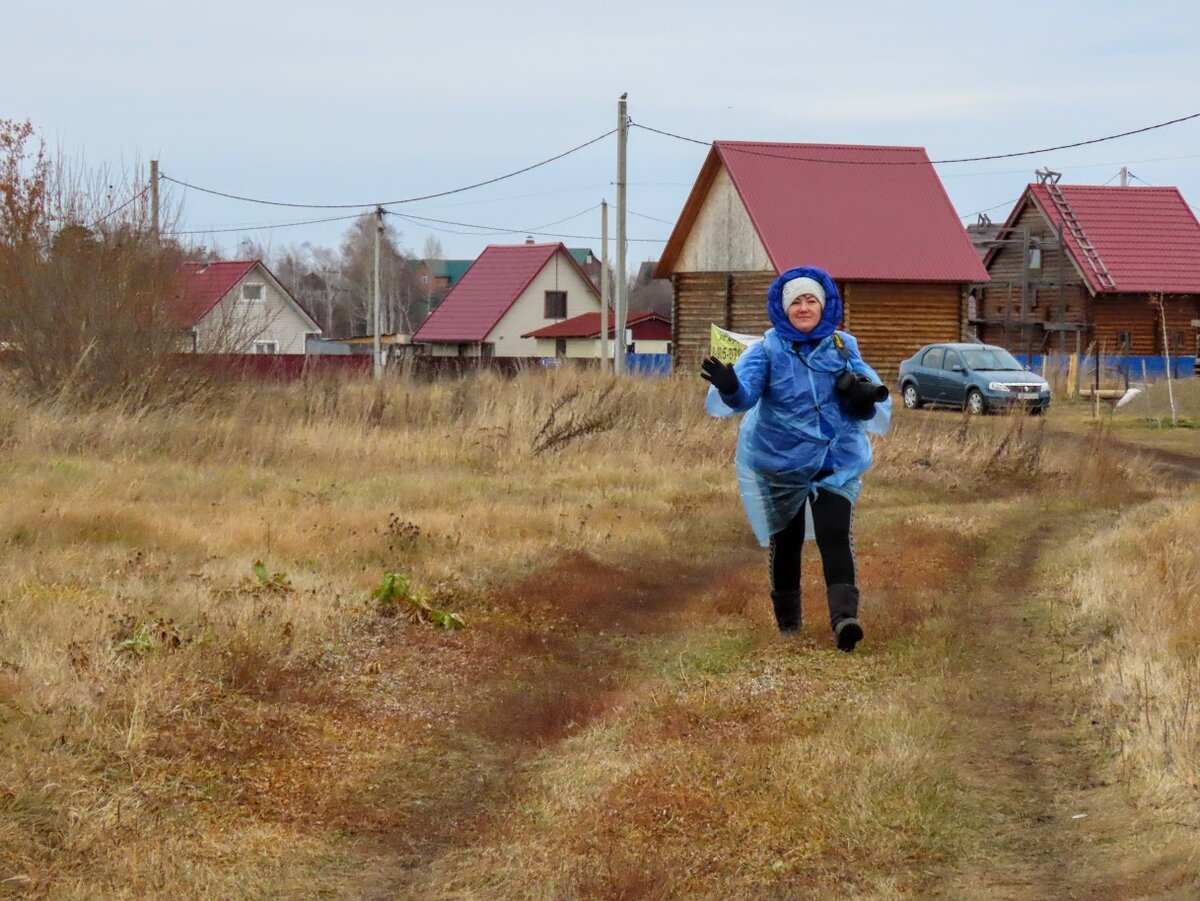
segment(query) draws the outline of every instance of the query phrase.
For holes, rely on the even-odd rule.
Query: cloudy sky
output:
[[[6,11],[0,42],[0,117],[32,120],[49,143],[92,165],[130,166],[156,156],[168,177],[225,192],[285,202],[364,205],[444,191],[509,172],[569,149],[614,128],[617,97],[626,90],[634,122],[700,139],[921,145],[933,160],[1021,151],[1105,136],[1200,112],[1199,14],[1194,3],[940,3],[692,2],[526,3],[222,0],[186,7],[140,0],[112,0],[104,4],[22,4]],[[513,230],[508,234],[415,220],[395,220],[405,246],[419,251],[427,235],[437,235],[450,257],[473,257],[489,242],[520,241],[528,230],[564,233],[567,245],[599,247],[599,200],[615,198],[615,139],[610,137],[560,161],[481,189],[393,207],[396,213]],[[1140,184],[1177,185],[1192,204],[1200,205],[1200,123],[1199,119],[1119,140],[1022,158],[937,166],[951,200],[967,223],[982,209],[1001,220],[1037,167],[1058,169],[1066,182],[1103,184],[1127,164]],[[633,129],[629,148],[629,237],[631,266],[658,253],[705,155],[705,147]],[[184,215],[180,229],[212,233],[196,238],[234,253],[244,235],[274,250],[305,241],[336,246],[347,222],[250,229],[356,212],[258,206],[175,188]]]

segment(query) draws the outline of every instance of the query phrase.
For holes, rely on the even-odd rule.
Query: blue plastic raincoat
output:
[[[736,393],[726,396],[711,387],[705,404],[710,414],[721,417],[748,411],[740,426],[735,461],[739,492],[753,531],[763,547],[798,514],[806,497],[820,490],[833,491],[856,503],[861,487],[861,475],[871,466],[872,454],[866,432],[884,434],[891,421],[891,399],[877,404],[871,419],[859,419],[844,406],[833,384],[846,369],[880,381],[876,373],[863,361],[853,335],[835,330],[844,310],[836,285],[826,272],[813,267],[798,267],[782,273],[768,290],[767,313],[774,327],[743,353],[734,366],[740,384]],[[827,297],[820,322],[809,334],[800,333],[789,321],[782,304],[783,284],[802,275],[820,281]]]

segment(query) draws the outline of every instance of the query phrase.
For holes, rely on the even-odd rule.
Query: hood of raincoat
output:
[[[814,267],[797,267],[785,271],[774,280],[767,293],[767,314],[777,333],[787,341],[818,341],[832,334],[842,319],[843,307],[839,292],[833,280],[824,270]],[[799,331],[790,322],[782,301],[783,286],[786,282],[799,277],[809,277],[819,282],[824,288],[826,297],[822,316],[815,328],[807,334]]]

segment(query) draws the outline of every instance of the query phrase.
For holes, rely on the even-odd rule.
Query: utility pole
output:
[[[150,185],[151,211],[151,224],[152,238],[156,246],[160,244],[159,193],[159,182],[158,161],[153,158],[150,162]]]
[[[1164,362],[1172,420],[1172,427],[1178,427],[1178,422],[1175,401],[1173,391],[1173,384],[1171,372],[1170,353],[1166,317],[1165,296],[1160,292],[1157,301],[1162,332]]]
[[[376,224],[374,246],[374,281],[373,304],[373,377],[378,380],[382,377],[381,343],[380,328],[380,296],[381,292],[380,267],[380,248],[383,229],[383,219],[384,211],[382,206],[376,206]]]
[[[1120,187],[1128,187],[1128,169],[1126,166],[1122,166],[1120,172]]]
[[[628,283],[626,275],[626,164],[628,123],[626,94],[622,94],[618,102],[617,145],[617,185],[616,258],[616,308],[614,370],[619,376],[625,372],[625,332]]]
[[[600,354],[600,370],[606,372],[610,369],[608,344],[609,318],[609,299],[610,295],[608,247],[608,207],[606,199],[601,201],[601,242],[602,246],[601,257],[601,307]]]

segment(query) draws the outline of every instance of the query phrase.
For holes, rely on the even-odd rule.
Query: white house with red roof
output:
[[[1177,188],[1057,184],[1049,179],[1027,186],[983,261],[992,280],[979,293],[971,321],[981,339],[1021,352],[1076,352],[1094,345],[1106,354],[1159,355],[1166,349],[1174,356],[1196,356],[1200,350],[1200,266],[1200,222]]]
[[[177,270],[168,307],[170,314],[186,334],[183,345],[187,352],[254,354],[305,354],[307,337],[321,335],[320,327],[260,260],[183,263]]]
[[[518,245],[489,245],[413,335],[414,344],[426,346],[432,356],[531,358],[540,356],[537,340],[528,335],[539,329],[585,313],[600,313],[600,296],[594,284],[562,243],[537,244],[529,242]]]
[[[601,355],[601,317],[599,311],[580,315],[536,330],[523,336],[537,340],[537,356],[544,357],[598,359]],[[627,315],[626,326],[628,341],[626,348],[629,353],[644,354],[670,354],[671,326],[668,318],[654,311],[643,311]],[[608,352],[611,358],[615,352],[615,314],[610,310],[608,322]]]
[[[694,368],[708,351],[711,324],[743,333],[760,334],[771,326],[766,314],[766,288],[780,272],[799,265],[821,266],[836,280],[845,305],[844,326],[855,334],[867,360],[878,369],[894,372],[899,362],[925,343],[960,340],[965,328],[967,294],[972,283],[985,282],[988,277],[923,147],[908,147],[716,141],[706,159],[660,259],[655,275],[674,283],[674,338],[676,367]]]

